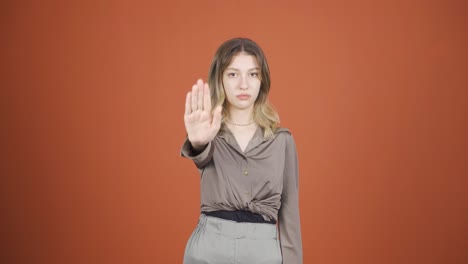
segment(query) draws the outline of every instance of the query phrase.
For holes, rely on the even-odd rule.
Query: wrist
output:
[[[202,152],[206,147],[209,144],[207,143],[203,143],[193,142],[189,140],[191,145],[191,147],[193,151],[193,152],[198,153]]]

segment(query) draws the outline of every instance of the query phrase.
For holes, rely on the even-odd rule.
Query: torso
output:
[[[242,134],[236,128],[234,133],[230,127],[226,126],[226,130],[220,132],[213,142],[211,153],[207,152],[206,158],[208,162],[197,160],[206,166],[199,167],[201,175],[201,210],[207,212],[221,210],[245,210],[260,214],[266,219],[277,219],[279,209],[281,205],[281,197],[283,189],[284,176],[292,177],[293,171],[285,173],[286,166],[294,163],[286,163],[286,150],[293,147],[289,130],[282,128],[277,129],[274,137],[267,139],[263,137],[264,130],[258,127],[250,140],[246,132],[252,133],[253,129],[244,129]],[[294,159],[295,155],[289,154],[288,159]],[[238,135],[239,143],[234,134]],[[245,136],[247,140],[242,141]]]
[[[250,141],[253,137],[256,131],[258,126],[255,124],[250,125],[245,127],[241,126],[229,125],[228,123],[228,127],[234,136],[242,152],[246,152],[245,151]]]

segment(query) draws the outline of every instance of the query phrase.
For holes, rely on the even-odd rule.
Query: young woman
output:
[[[261,48],[251,40],[243,38],[236,38],[227,41],[218,48],[210,67],[208,85],[199,79],[186,96],[184,121],[187,132],[187,137],[181,152],[182,156],[192,159],[201,174],[201,213],[198,224],[187,244],[184,257],[184,264],[214,263],[285,264],[295,264],[302,263],[302,245],[298,198],[298,166],[295,142],[288,129],[279,127],[279,117],[270,105],[267,98],[270,87],[270,75],[267,61]]]

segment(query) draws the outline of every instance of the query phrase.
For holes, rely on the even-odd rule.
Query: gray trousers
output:
[[[183,264],[282,264],[282,259],[281,252],[276,225],[264,223],[239,223],[234,221],[226,220],[201,214],[198,224],[186,245]]]

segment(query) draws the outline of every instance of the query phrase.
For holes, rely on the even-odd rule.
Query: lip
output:
[[[237,95],[236,97],[241,100],[248,100],[251,96],[247,94],[239,94],[241,95]]]

